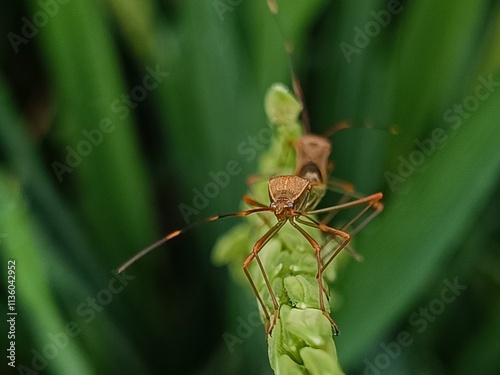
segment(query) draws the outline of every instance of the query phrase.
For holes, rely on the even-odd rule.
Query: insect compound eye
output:
[[[275,202],[271,202],[270,207],[275,208],[276,207],[276,203]]]
[[[293,202],[289,202],[287,205],[289,208],[293,208],[294,206]]]

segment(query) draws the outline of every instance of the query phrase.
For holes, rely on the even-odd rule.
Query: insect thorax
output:
[[[275,214],[278,216],[283,214],[284,211],[291,211],[292,209],[299,210],[303,210],[306,208],[312,186],[309,180],[295,175],[287,175],[283,176],[279,176],[271,178],[268,183],[269,189],[269,195],[272,206],[276,208]]]
[[[320,182],[325,183],[327,178],[329,158],[331,151],[331,143],[325,138],[311,134],[307,134],[298,139],[295,145],[297,157],[296,165],[297,165],[295,174],[311,181],[312,182]]]

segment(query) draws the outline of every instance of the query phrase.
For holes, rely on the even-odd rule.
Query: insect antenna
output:
[[[286,35],[278,16],[279,10],[276,0],[267,0],[268,7],[275,20],[276,25],[283,40],[292,80],[292,84],[295,95],[302,105],[301,118],[304,130],[304,133],[308,134],[311,132],[310,121],[306,103],[302,88],[297,74],[294,67],[294,45]]]
[[[350,122],[345,120],[334,124],[327,129],[322,135],[323,137],[328,138],[332,137],[332,136],[340,131],[347,129],[371,129],[379,131],[387,132],[392,135],[396,135],[399,133],[399,129],[396,124],[388,128],[382,127],[374,127],[372,123],[367,121],[364,125],[360,126],[355,126]]]
[[[259,207],[238,212],[237,212],[211,216],[194,222],[181,229],[175,230],[169,233],[165,236],[139,252],[120,266],[117,270],[118,273],[121,273],[138,260],[153,250],[172,239],[177,237],[186,232],[196,227],[205,223],[217,221],[217,220],[230,217],[245,217],[251,214],[260,212],[273,211],[273,208],[261,204],[246,196],[244,199],[247,203],[253,203]]]

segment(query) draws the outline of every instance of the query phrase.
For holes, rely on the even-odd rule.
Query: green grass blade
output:
[[[154,238],[149,187],[146,180],[144,160],[140,157],[134,126],[134,111],[121,102],[122,94],[131,97],[131,89],[126,87],[118,60],[117,48],[110,48],[112,42],[110,25],[99,11],[100,6],[98,1],[83,2],[68,2],[51,21],[39,36],[44,53],[44,59],[54,86],[58,110],[57,123],[50,135],[60,146],[60,157],[53,161],[70,166],[72,171],[60,175],[62,185],[74,181],[83,186],[89,186],[93,189],[81,189],[78,193],[80,211],[92,233],[94,243],[106,251],[99,251],[98,255],[111,264],[120,262],[124,258],[122,249],[135,249],[143,246],[145,238]],[[90,147],[90,151],[82,145],[90,142],[84,131],[90,132],[97,130],[102,132]],[[68,146],[81,157],[73,168],[67,161],[69,153]],[[143,77],[150,74],[145,65],[138,73]],[[101,130],[103,123],[109,124],[110,132],[106,133]],[[33,10],[37,9],[38,1],[31,1]],[[142,85],[142,78],[133,87]],[[140,101],[132,107],[141,106]],[[150,90],[145,95],[152,95]]]
[[[66,323],[63,313],[57,307],[56,298],[46,275],[48,267],[56,267],[57,263],[48,263],[44,256],[47,252],[48,245],[47,240],[37,229],[26,206],[19,181],[9,177],[4,171],[0,171],[0,232],[4,235],[0,242],[2,265],[6,271],[9,260],[13,260],[15,264],[15,290],[16,304],[14,312],[18,314],[15,318],[17,330],[16,349],[16,365],[19,373],[30,373],[33,369],[33,364],[25,358],[35,358],[36,353],[39,353],[38,368],[45,370],[49,363],[44,357],[50,357],[50,367],[53,373],[94,374],[93,365],[87,361],[85,351],[80,342],[69,338],[65,330]],[[28,328],[31,338],[30,342],[25,341],[26,337],[19,334]],[[59,347],[49,341],[51,337],[56,338]],[[7,278],[5,270],[2,274]],[[34,343],[38,344],[30,348]]]
[[[378,231],[369,237],[361,237],[357,247],[370,250],[366,254],[364,263],[352,265],[340,279],[340,289],[344,302],[336,315],[344,333],[338,343],[342,346],[341,357],[342,363],[347,366],[362,365],[356,362],[368,347],[375,344],[385,330],[404,313],[426,284],[426,280],[441,266],[453,247],[458,245],[466,228],[477,214],[497,183],[500,166],[500,154],[497,149],[500,139],[497,123],[500,113],[500,91],[496,90],[491,96],[468,121],[456,130],[449,129],[446,133],[447,139],[444,147],[426,159],[421,171],[417,171],[401,188],[409,189],[409,193],[394,196],[387,206],[377,225]]]

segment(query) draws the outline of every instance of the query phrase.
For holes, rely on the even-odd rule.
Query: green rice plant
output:
[[[268,338],[268,349],[270,364],[276,374],[343,374],[339,366],[330,322],[325,318],[320,308],[316,275],[318,267],[313,250],[303,235],[290,225],[285,225],[265,246],[261,252],[260,258],[280,306],[278,311],[273,311],[273,305],[261,271],[254,265],[250,272],[270,314],[279,314],[277,323]],[[290,147],[301,134],[301,125],[296,121],[303,108],[283,85],[274,85],[268,91],[265,101],[266,113],[275,135],[268,151],[261,156],[258,173],[262,176],[294,173],[294,154]],[[241,266],[255,242],[269,230],[269,222],[276,220],[266,213],[266,217],[252,216],[220,238],[215,247],[213,255],[214,262],[218,264],[229,264],[236,279],[242,281],[243,277]],[[251,196],[261,202],[268,202],[265,177],[260,177],[261,182],[256,182],[251,188]],[[330,272],[325,274],[325,279],[331,281],[335,278],[332,266]],[[261,307],[261,316],[267,328],[269,324]],[[317,237],[319,233],[309,230],[310,234]]]
[[[320,332],[298,324],[296,316],[318,310],[310,245],[286,227],[262,252],[282,305],[279,323],[266,344],[263,326],[228,351],[224,333],[233,333],[242,316],[255,309],[255,300],[227,275],[225,267],[212,267],[209,256],[215,240],[233,224],[230,220],[204,225],[170,243],[129,271],[134,280],[110,301],[103,300],[115,266],[162,234],[186,224],[178,205],[192,203],[194,192],[211,183],[210,173],[224,170],[229,160],[238,162],[242,171],[189,220],[194,221],[216,213],[234,212],[247,186],[244,179],[252,173],[281,174],[293,172],[294,150],[283,140],[299,137],[300,127],[272,125],[275,135],[272,144],[260,142],[254,156],[238,151],[267,124],[261,101],[273,81],[289,84],[290,73],[282,38],[265,0],[247,1],[90,0],[86,1],[25,0],[3,4],[0,20],[0,154],[0,313],[6,314],[6,262],[16,259],[17,287],[16,362],[44,374],[132,373],[151,374],[163,371],[186,374],[270,374],[273,370],[312,370],[326,352],[330,371],[335,360],[331,328],[318,318]],[[335,339],[339,363],[346,373],[363,374],[369,366],[387,365],[382,374],[499,374],[497,353],[500,309],[499,248],[500,94],[500,8],[497,2],[482,0],[405,1],[367,0],[279,0],[281,29],[295,47],[294,64],[304,89],[313,132],[318,134],[339,121],[399,128],[399,136],[389,137],[380,132],[358,129],[347,130],[332,137],[334,176],[352,182],[361,193],[383,191],[385,211],[356,237],[355,247],[364,257],[362,264],[340,258],[327,271],[332,316],[342,331]],[[267,223],[254,216],[217,243],[219,262],[229,262],[232,275],[248,288],[240,264]],[[409,319],[440,296],[443,280],[456,280],[468,288],[419,332]],[[62,162],[106,118],[116,127],[60,181],[52,165]],[[111,105],[137,92],[149,70],[158,68],[169,75],[125,116]],[[388,363],[378,361],[401,332],[409,332],[413,341]],[[53,356],[53,340],[72,321],[82,330]],[[266,178],[251,185],[251,194],[267,204]],[[446,140],[432,147],[428,141],[437,131]],[[326,193],[322,206],[335,204],[334,196]],[[96,302],[92,316],[80,314]],[[346,56],[343,42],[357,49]],[[12,32],[22,37],[13,49]],[[303,265],[292,275],[290,263]],[[0,374],[12,372],[3,361]],[[46,363],[37,356],[46,350]]]

